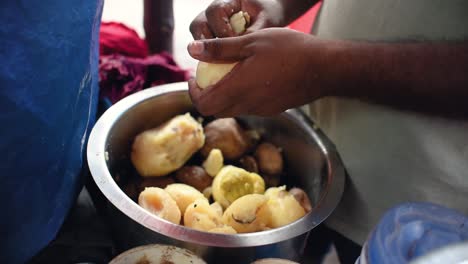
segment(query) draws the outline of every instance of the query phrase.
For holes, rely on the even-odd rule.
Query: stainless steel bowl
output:
[[[87,155],[89,167],[94,181],[107,199],[105,213],[121,250],[151,243],[168,244],[188,249],[205,259],[209,263],[247,263],[262,258],[280,258],[299,261],[304,249],[309,231],[327,218],[339,203],[344,187],[344,169],[335,147],[319,129],[299,110],[291,109],[275,117],[268,118],[251,116],[241,117],[241,121],[250,127],[264,131],[266,139],[283,148],[287,173],[287,187],[297,186],[303,188],[308,194],[314,206],[313,211],[295,222],[283,227],[263,232],[233,235],[217,234],[198,231],[168,222],[149,213],[128,197],[119,187],[114,178],[125,179],[125,167],[131,166],[128,158],[132,141],[139,132],[156,126],[178,114],[182,114],[194,110],[187,91],[187,82],[170,84],[147,89],[127,97],[114,105],[103,114],[92,130],[88,144]]]

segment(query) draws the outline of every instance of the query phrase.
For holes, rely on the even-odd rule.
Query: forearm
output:
[[[404,44],[382,43],[336,42],[328,47],[324,67],[328,67],[329,73],[327,82],[329,95],[350,97],[364,99],[419,111],[427,111],[441,113],[468,113],[468,43],[412,43]]]
[[[285,22],[285,27],[287,25],[303,14],[308,10],[315,4],[321,0],[278,0],[279,3],[283,6],[284,10]]]
[[[147,41],[151,53],[158,53],[163,51],[172,52],[174,24],[173,7],[173,0],[144,0],[144,27]]]

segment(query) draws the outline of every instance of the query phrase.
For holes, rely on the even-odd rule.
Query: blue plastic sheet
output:
[[[84,161],[84,153],[87,137],[95,118],[98,89],[98,45],[99,29],[103,0],[3,0],[0,4],[0,77],[0,151],[2,155],[0,161],[0,232],[1,236],[0,263],[24,263],[48,244],[55,236],[82,186],[80,174]]]
[[[390,210],[386,213],[374,230],[366,243],[365,251],[365,255],[361,255],[360,259],[361,263],[377,264],[402,264],[407,263],[417,258],[444,246],[455,244],[468,240],[468,217],[456,211],[437,205],[429,203],[405,203]]]

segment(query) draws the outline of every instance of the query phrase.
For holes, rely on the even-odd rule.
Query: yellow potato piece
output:
[[[259,194],[250,194],[241,197],[233,202],[226,210],[223,215],[223,220],[224,224],[232,227],[239,233],[257,232],[268,229],[271,217],[270,213],[267,207],[268,199],[265,195]]]
[[[230,165],[229,165],[222,168],[220,172],[215,177],[212,184],[212,193],[214,200],[226,208],[238,198],[248,194],[262,194],[265,190],[265,183],[262,177],[256,173],[252,173],[240,168]]]
[[[200,61],[198,64],[196,72],[196,82],[198,86],[202,89],[204,89],[219,82],[226,74],[230,72],[237,63],[221,64],[208,63]],[[250,21],[250,15],[246,12],[240,11],[230,17],[230,23],[231,27],[236,34],[240,34],[244,32],[246,27]]]
[[[172,184],[170,184],[166,186],[165,191],[174,199],[178,206],[182,214],[184,214],[187,207],[189,205],[198,199],[204,199],[206,200],[205,196],[199,191],[193,187],[186,184],[176,183]]]
[[[200,61],[197,66],[196,75],[196,82],[198,86],[202,89],[204,89],[217,83],[228,73],[232,70],[237,63],[221,64],[213,63],[209,63]]]
[[[205,161],[204,161],[202,165],[205,170],[210,176],[215,177],[222,168],[224,164],[224,159],[221,150],[217,149],[212,149],[209,154]]]
[[[147,187],[144,191],[140,193],[138,200],[139,205],[153,214],[164,219],[176,224],[179,224],[181,219],[181,213],[177,204],[172,198],[169,194],[162,189],[157,187]]]
[[[207,231],[211,230],[215,228],[222,227],[223,225],[221,217],[219,213],[216,209],[212,207],[206,199],[198,199],[188,206],[185,211],[184,218],[184,226],[203,231]]]
[[[247,12],[239,11],[240,12],[236,13],[229,18],[231,27],[236,34],[240,34],[244,32],[250,20],[250,17],[248,13]]]
[[[271,220],[268,227],[275,228],[287,225],[297,220],[302,217],[306,214],[305,210],[295,198],[294,196],[290,194],[286,189],[284,185],[280,187],[274,187],[270,188],[265,192],[265,196],[268,197],[267,207],[270,212],[271,216]]]
[[[140,175],[144,177],[157,176],[164,176],[182,167],[187,160],[204,145],[205,139],[202,126],[188,113],[174,117],[166,123],[159,127],[145,131],[140,134],[136,137],[132,147],[131,160]]]

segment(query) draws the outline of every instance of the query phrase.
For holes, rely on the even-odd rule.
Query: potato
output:
[[[240,12],[236,13],[230,17],[230,24],[232,29],[236,34],[240,34],[244,32],[250,21],[250,17],[248,13],[247,12],[239,11]]]
[[[215,233],[230,234],[237,234],[236,230],[230,226],[225,225],[225,226],[214,228],[207,231],[210,232]]]
[[[217,213],[218,213],[221,218],[223,214],[223,207],[217,202],[215,202],[210,205]]]
[[[209,154],[205,161],[204,161],[202,165],[205,170],[206,170],[207,174],[213,177],[215,177],[219,171],[220,171],[224,164],[224,159],[222,153],[219,149],[212,149]]]
[[[296,199],[287,190],[286,192],[285,185],[281,187],[274,187],[270,188],[265,192],[265,196],[269,199],[266,206],[268,208],[271,215],[271,220],[268,227],[275,228],[279,227],[284,226],[293,222],[304,216],[306,212]]]
[[[271,187],[278,187],[281,181],[280,175],[271,175],[263,173],[262,176],[263,180],[264,179],[266,187],[268,188]]]
[[[242,168],[250,172],[257,173],[259,173],[258,166],[256,160],[251,156],[245,156],[239,160],[239,162]]]
[[[213,149],[218,149],[221,151],[224,158],[230,160],[237,160],[245,153],[249,145],[248,138],[245,132],[234,118],[219,118],[209,123],[204,127],[205,139],[205,143],[199,152],[206,158]]]
[[[184,214],[186,209],[188,205],[194,202],[195,200],[200,199],[206,199],[203,194],[193,187],[186,184],[176,183],[175,184],[171,184],[167,186],[164,190],[174,199],[178,206],[182,214]]]
[[[157,187],[149,187],[140,193],[138,200],[138,204],[143,208],[147,210],[151,213],[157,216],[176,224],[179,224],[181,219],[181,212],[177,204],[171,196],[166,192],[162,189]]]
[[[254,155],[258,163],[259,169],[261,173],[272,175],[277,175],[282,173],[283,169],[283,159],[279,148],[272,144],[267,142],[264,142],[259,145],[255,151]]]
[[[202,192],[205,197],[205,198],[209,200],[212,196],[212,186],[208,186],[210,187],[205,188]]]
[[[208,88],[210,86],[214,85],[220,81],[227,74],[232,70],[237,63],[209,63],[201,61],[197,64],[196,75],[196,82],[199,88],[204,89]]]
[[[224,225],[222,221],[221,217],[219,213],[215,208],[210,205],[206,199],[198,199],[194,201],[194,202],[187,206],[187,208],[184,214],[184,225],[191,228],[204,231],[208,231],[218,227],[222,227]]]
[[[237,62],[233,63],[224,63],[222,64],[208,63],[200,61],[197,66],[196,73],[196,83],[202,90],[217,83],[227,74],[233,69]],[[230,22],[231,27],[236,34],[240,34],[244,32],[246,27],[250,20],[250,17],[247,12],[240,11],[232,16],[231,15]]]
[[[145,131],[138,135],[136,137],[132,147],[131,160],[140,175],[144,177],[159,176],[164,176],[176,170],[184,165],[190,158],[197,151],[204,145],[205,139],[202,126],[188,113],[174,117],[166,123],[159,127]]]
[[[221,204],[225,208],[226,208],[237,199],[245,195],[255,193],[260,194],[264,192],[265,188],[265,184],[263,179],[258,174],[247,172],[246,170],[230,165],[223,167],[214,180],[212,186],[213,197],[215,201]]]
[[[289,193],[294,196],[294,197],[304,209],[306,212],[310,212],[312,209],[312,205],[308,196],[305,192],[305,191],[299,188],[293,188],[289,190]]]
[[[191,186],[202,192],[202,191],[211,186],[213,179],[210,175],[209,176],[203,167],[197,166],[184,166],[178,170],[175,174],[175,178],[180,182]]]
[[[261,231],[267,229],[271,219],[271,215],[267,207],[268,199],[265,195],[259,194],[250,194],[243,196],[233,202],[226,210],[223,215],[223,223],[232,227],[239,233],[244,233]]]

